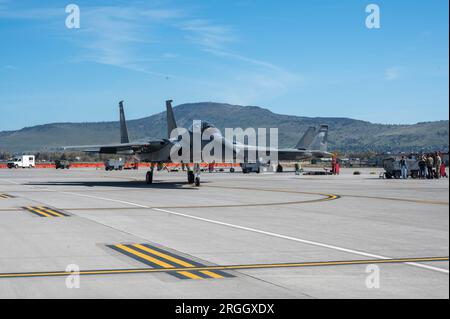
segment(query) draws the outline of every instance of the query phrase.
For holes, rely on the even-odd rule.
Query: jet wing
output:
[[[331,158],[333,154],[323,151],[308,150],[286,149],[281,149],[279,150],[278,151],[278,159],[281,160],[301,160],[315,158]]]
[[[269,153],[278,153],[278,160],[283,161],[291,161],[304,160],[318,158],[331,158],[332,154],[328,152],[324,151],[316,150],[304,150],[291,148],[277,149],[276,148],[251,146],[238,143],[235,143],[235,148],[241,152],[246,151],[256,151]]]
[[[168,140],[152,140],[154,141],[139,143],[140,142],[129,143],[98,145],[72,146],[67,146],[62,148],[65,150],[73,150],[80,151],[88,153],[111,154],[119,154],[132,155],[138,153],[150,153],[155,152],[160,150],[172,142]]]

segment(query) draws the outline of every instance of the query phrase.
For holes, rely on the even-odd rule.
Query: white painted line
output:
[[[18,185],[19,185],[33,189],[46,190],[48,190],[48,188],[37,187],[35,186],[23,184],[18,182],[6,179],[0,179],[7,182],[11,184]]]
[[[89,195],[76,193],[70,192],[60,192],[60,193],[69,195],[73,195],[77,196],[103,200],[113,202],[125,204],[132,206],[143,208],[153,209],[151,207],[134,203],[125,201],[118,200],[107,198],[96,196]]]
[[[11,180],[5,179],[1,179],[4,181],[8,182],[12,184],[19,185],[20,185],[22,184]]]
[[[107,198],[69,192],[60,192],[65,194],[85,197],[120,203],[142,208],[146,208],[165,213],[178,216],[201,221],[214,224],[228,227],[252,232],[283,239],[298,242],[305,244],[321,247],[353,254],[376,259],[393,259],[392,257],[388,257],[369,253],[361,251],[349,249],[341,247],[318,242],[298,238],[265,231],[247,227],[237,225],[204,218],[157,208],[153,208],[149,206],[137,204],[135,203]],[[404,263],[412,266],[435,271],[447,274],[449,274],[449,270],[417,263]]]

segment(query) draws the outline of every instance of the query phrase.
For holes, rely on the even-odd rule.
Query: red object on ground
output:
[[[72,168],[104,168],[104,163],[100,162],[96,162],[98,163],[71,163],[70,166]],[[35,167],[35,168],[44,169],[55,169],[55,165],[50,163],[37,163]],[[224,168],[229,167],[239,167],[239,164],[219,163],[221,164],[215,164],[215,167],[220,167]],[[138,167],[150,167],[151,163],[137,163]],[[181,164],[170,163],[165,166],[168,167],[180,167],[181,169]],[[0,164],[0,169],[7,169],[7,164]],[[202,162],[201,167],[205,168],[208,167],[208,164]],[[128,165],[132,166],[133,163],[127,163],[127,167]]]
[[[332,160],[332,166],[331,173],[335,175],[336,173],[337,175],[337,169],[336,167],[337,163],[337,159],[336,155],[333,155]]]
[[[335,171],[336,175],[340,175],[340,166],[339,162],[336,162],[335,167]]]
[[[446,171],[446,167],[444,163],[442,163],[440,169],[440,173],[441,177],[447,177]]]

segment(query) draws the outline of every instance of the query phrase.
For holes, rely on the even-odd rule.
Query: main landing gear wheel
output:
[[[194,172],[190,171],[188,171],[188,183],[190,184],[194,184],[195,180]]]
[[[195,186],[198,187],[200,186],[200,179],[201,178],[197,177],[195,179]]]
[[[149,185],[153,183],[153,173],[151,172],[147,172],[146,177],[146,184],[150,184]]]

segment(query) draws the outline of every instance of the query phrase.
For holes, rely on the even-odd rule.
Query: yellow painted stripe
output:
[[[180,271],[177,273],[185,276],[191,279],[197,280],[201,280],[204,279],[199,276],[187,271]]]
[[[415,262],[449,262],[449,257],[420,257],[418,258],[410,258],[377,260],[363,260],[341,261],[315,262],[285,263],[287,264],[259,264],[239,265],[217,266],[207,266],[187,269],[190,271],[221,270],[234,270],[257,269],[288,268],[316,267],[321,266],[355,265],[376,264],[395,264]],[[80,271],[80,275],[102,275],[125,274],[165,273],[186,271],[186,269],[180,268],[164,269],[152,268],[150,269],[122,269],[100,270],[94,270]],[[0,278],[40,277],[67,276],[71,274],[70,272],[61,271],[59,272],[45,272],[23,273],[0,273]]]
[[[139,257],[156,264],[164,268],[175,268],[175,267],[160,260],[147,255],[123,245],[119,244],[120,245],[114,245],[118,248],[128,252]]]
[[[145,246],[138,244],[133,245],[133,246],[145,251],[153,254],[178,264],[184,267],[195,267],[194,265],[174,257],[160,252]],[[200,272],[202,273],[213,278],[220,279],[224,277],[222,276],[209,271],[204,271]],[[203,279],[200,276],[199,279]],[[183,275],[185,275],[184,272]]]
[[[38,214],[43,216],[46,217],[53,217],[53,216],[46,213],[34,207],[28,207],[26,208],[32,212],[38,213]]]
[[[202,271],[200,272],[206,275],[216,279],[220,279],[224,278],[224,277],[220,275],[210,271]]]
[[[39,207],[39,209],[47,212],[53,215],[56,215],[58,217],[63,217],[65,216],[61,214],[52,210],[48,209],[44,207]]]
[[[150,253],[155,255],[178,264],[184,267],[194,267],[194,265],[166,254],[160,252],[139,244],[138,244],[133,245],[133,246]]]
[[[160,252],[145,246],[138,244],[133,245],[133,246],[145,251],[148,252],[165,259],[171,261],[184,267],[195,267],[194,265],[174,257]],[[192,279],[204,279],[194,274],[187,272],[179,272],[179,274],[186,276]],[[222,276],[218,275],[208,271],[209,272],[201,272],[210,277],[220,279],[218,278],[223,278]]]

